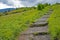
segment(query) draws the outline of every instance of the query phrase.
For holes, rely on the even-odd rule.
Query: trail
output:
[[[46,14],[40,18],[38,19],[37,20],[35,23],[32,23],[34,24],[30,26],[30,28],[21,34],[18,40],[50,40],[50,36],[48,32],[48,24],[47,20],[50,16],[50,15],[52,12],[52,10],[50,10],[46,13],[48,14]]]

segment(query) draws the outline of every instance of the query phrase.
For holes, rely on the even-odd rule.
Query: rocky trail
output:
[[[46,14],[40,18],[38,19],[37,20],[34,24],[33,22],[33,26],[32,24],[29,29],[22,33],[18,39],[19,40],[50,40],[50,36],[48,32],[48,24],[47,20],[50,16],[50,15],[52,12],[52,10],[48,10],[50,11],[46,13],[48,14]]]

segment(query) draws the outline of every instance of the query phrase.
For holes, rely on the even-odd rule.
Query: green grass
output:
[[[21,32],[25,31],[28,27],[28,26],[32,24],[32,22],[35,22],[36,20],[37,19],[44,15],[49,9],[51,7],[47,7],[41,11],[39,11],[36,9],[35,9],[21,13],[13,14],[4,16],[0,16],[0,40],[16,40],[17,36],[20,35]]]
[[[16,9],[9,12],[6,12],[6,14],[13,14],[18,13],[21,12],[19,13],[27,11],[34,9],[35,8],[23,7],[21,8],[16,8]]]
[[[51,40],[58,40],[59,39],[60,40],[60,5],[53,5],[52,7],[53,11],[48,21],[49,23],[49,31],[51,35]]]
[[[28,11],[35,9],[37,8],[35,7],[36,8],[32,7],[23,7],[21,8],[16,8],[15,10],[9,11],[9,10],[5,12],[0,13],[0,16],[3,16],[13,14],[20,13]]]

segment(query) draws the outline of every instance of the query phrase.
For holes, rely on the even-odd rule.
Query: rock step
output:
[[[50,36],[48,35],[38,35],[34,37],[33,40],[50,40]]]
[[[48,12],[45,14],[43,15],[50,15],[52,13]]]
[[[44,25],[40,25],[30,26],[30,28],[37,27],[46,27],[48,25],[46,24]]]
[[[36,35],[30,34],[26,34],[28,35],[20,35],[19,39],[22,40],[50,40],[50,35],[48,34],[41,35],[41,34]]]
[[[40,18],[42,19],[37,19],[36,23],[37,22],[43,22],[47,21],[48,18]]]
[[[45,16],[40,17],[42,18],[37,19],[37,21],[32,24],[29,29],[28,29],[24,32],[21,33],[18,39],[19,40],[50,40],[50,35],[48,33],[48,25],[47,20],[50,16],[51,12],[52,14],[52,9],[49,10],[51,11],[49,11],[45,14],[43,15]]]
[[[47,20],[50,16],[51,13],[50,12],[48,16],[48,13],[46,14],[40,18],[38,19],[37,20],[37,21],[42,20]]]
[[[44,26],[46,27],[36,27],[30,28],[26,31],[21,34],[29,34],[40,33],[48,33],[48,26]]]
[[[44,26],[49,24],[46,22],[35,22],[37,23],[33,23],[32,26],[29,27],[33,27],[36,26],[34,27],[39,26]]]
[[[47,23],[48,22],[38,22],[34,23],[34,25],[43,25]]]
[[[49,15],[46,15],[42,16],[42,18],[49,18],[51,16]]]

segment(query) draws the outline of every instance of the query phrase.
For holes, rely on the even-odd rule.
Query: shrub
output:
[[[37,7],[38,10],[40,10],[44,9],[44,5],[39,3]]]

